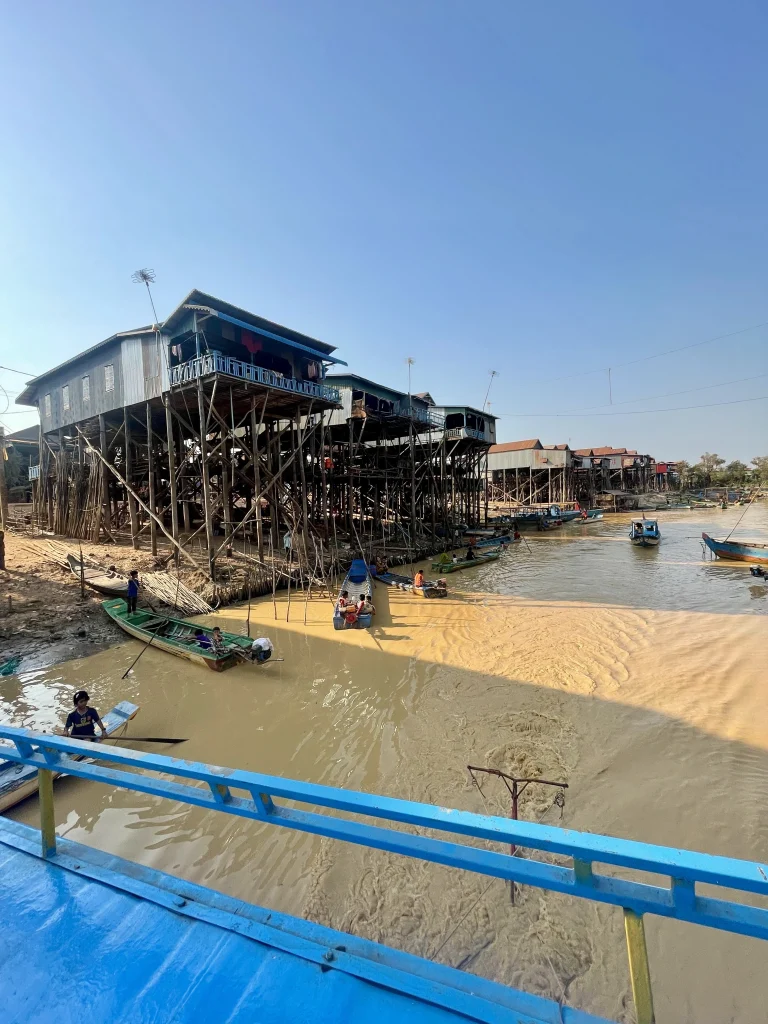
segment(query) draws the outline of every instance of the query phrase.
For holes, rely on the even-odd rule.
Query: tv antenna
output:
[[[485,411],[487,405],[489,404],[488,401],[494,377],[498,375],[498,371],[491,369],[489,372],[490,378],[489,383],[483,405],[482,410]]]
[[[157,316],[150,287],[150,283],[154,283],[156,279],[156,275],[154,270],[150,268],[143,268],[132,273],[132,282],[139,284],[143,284],[146,286],[153,312],[153,327],[157,327],[159,322]]]

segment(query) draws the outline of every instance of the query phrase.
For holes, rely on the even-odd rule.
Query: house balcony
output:
[[[328,403],[339,404],[339,393],[336,388],[323,384],[287,377],[278,372],[266,369],[223,354],[214,350],[170,368],[169,377],[171,387],[187,385],[202,377],[218,374],[303,397],[318,399]]]

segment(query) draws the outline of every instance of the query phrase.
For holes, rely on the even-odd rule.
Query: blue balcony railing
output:
[[[310,381],[301,381],[264,368],[247,363],[234,357],[226,356],[217,351],[212,351],[170,368],[170,382],[171,386],[188,384],[200,378],[216,373],[302,396],[339,404],[339,393],[336,388]]]

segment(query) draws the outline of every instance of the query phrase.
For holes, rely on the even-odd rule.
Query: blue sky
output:
[[[194,286],[336,345],[353,370],[395,386],[407,386],[406,356],[414,357],[413,390],[428,390],[440,401],[482,404],[491,369],[498,370],[490,400],[502,441],[538,436],[546,443],[628,446],[665,458],[697,459],[705,449],[743,460],[768,452],[768,402],[714,405],[768,394],[768,366],[768,326],[667,356],[619,367],[631,360],[768,322],[768,135],[766,131],[768,10],[763,0],[648,2],[374,2],[277,2],[83,4],[6,5],[0,42],[1,136],[0,362],[35,374],[114,332],[151,320],[145,293],[129,279],[138,266],[155,268],[157,310],[162,317]],[[0,419],[14,430],[35,420],[12,405]],[[0,370],[2,387],[17,391],[25,378]],[[606,372],[583,374],[613,365],[611,408]],[[713,407],[666,413],[646,412],[701,404]]]

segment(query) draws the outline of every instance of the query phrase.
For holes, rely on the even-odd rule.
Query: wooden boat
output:
[[[432,562],[432,569],[438,571],[448,573],[472,568],[491,561],[497,560],[500,556],[498,551],[493,551],[482,554],[478,554],[472,559],[464,559],[454,562],[446,555],[441,556],[440,560]]]
[[[105,571],[98,567],[89,565],[84,562],[82,566],[82,577],[81,576],[81,561],[71,554],[67,558],[67,562],[72,573],[79,580],[83,578],[86,585],[92,589],[108,597],[127,597],[128,589],[128,578],[113,571]]]
[[[120,599],[102,602],[102,607],[112,620],[126,632],[132,636],[147,643],[151,642],[152,647],[205,666],[215,671],[222,671],[240,662],[250,653],[253,641],[249,637],[221,631],[225,649],[217,651],[212,648],[202,647],[196,637],[196,633],[203,632],[212,641],[213,627],[195,624],[186,620],[165,617],[141,608],[131,615],[127,610],[127,603]]]
[[[478,538],[473,545],[473,547],[478,548],[497,547],[502,544],[509,544],[513,543],[512,537],[508,534],[503,534]]]
[[[444,581],[426,581],[422,587],[415,586],[411,577],[389,572],[376,574],[376,579],[390,586],[413,593],[417,596],[429,599],[447,597],[447,590]]]
[[[661,536],[657,520],[653,519],[637,519],[632,521],[629,535],[632,543],[638,546],[658,546]]]
[[[358,558],[353,561],[343,583],[334,609],[333,620],[334,629],[361,628],[370,628],[372,618],[371,614],[358,616],[354,622],[348,623],[339,606],[339,601],[343,592],[347,591],[350,602],[356,603],[362,593],[370,600],[372,599],[373,582],[368,566],[364,559]]]
[[[702,533],[702,539],[709,549],[715,553],[720,558],[764,564],[768,564],[768,544],[755,542],[716,541],[706,533]]]
[[[595,514],[587,514],[586,516],[582,514],[579,519],[571,520],[575,525],[585,525],[602,521],[604,517],[603,511],[595,510]]]
[[[0,812],[4,812],[38,791],[38,770],[32,766],[22,765],[10,760],[0,760]],[[123,700],[110,710],[102,719],[108,735],[113,735],[124,728],[130,720],[134,718],[139,709],[138,705]],[[78,760],[85,760],[86,754],[74,758]],[[60,773],[54,773],[54,779],[58,778]]]

